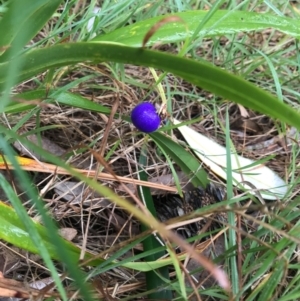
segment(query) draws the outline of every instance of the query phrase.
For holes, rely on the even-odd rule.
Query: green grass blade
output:
[[[276,289],[283,279],[282,279],[284,272],[285,267],[283,261],[280,261],[275,264],[274,265],[274,270],[272,271],[270,276],[266,282],[257,301],[262,301],[269,300],[273,297],[272,296],[276,295]]]
[[[73,44],[64,44],[32,51],[22,56],[23,65],[18,77],[19,82],[48,69],[54,67],[64,66],[85,61],[99,62],[104,61],[110,61],[156,67],[172,73],[183,78],[187,81],[223,97],[275,118],[280,118],[282,122],[292,125],[300,130],[300,114],[268,93],[239,77],[207,63],[198,62],[188,59],[175,56],[170,54],[119,45],[108,43],[75,43]],[[7,64],[0,64],[0,89],[2,89],[6,79],[5,75]]]
[[[172,300],[172,292],[166,288],[163,288],[166,284],[163,279],[169,280],[169,270],[167,266],[161,268],[156,271],[152,270],[146,273],[146,282],[147,290],[152,292],[148,294],[148,298],[154,300],[161,299]],[[152,196],[149,188],[140,186],[139,191],[140,198],[145,204],[152,215],[156,217],[156,211],[154,205]],[[144,144],[139,160],[139,179],[141,180],[148,181],[147,173],[142,169],[147,166],[146,147]],[[147,237],[143,242],[144,251],[152,250],[161,246],[161,245],[153,234],[152,236]],[[163,251],[145,257],[145,261],[156,261],[166,253]],[[144,232],[145,231],[150,229],[142,223],[141,228]]]
[[[227,168],[226,171],[227,175],[226,184],[226,188],[227,200],[232,200],[234,196],[233,191],[232,165],[231,158],[231,151],[230,128],[230,124],[229,120],[228,107],[226,113],[226,131],[225,129],[226,135],[226,163]],[[237,266],[237,253],[233,252],[232,256],[228,258],[230,268],[229,269],[231,277],[232,285],[232,291],[235,296],[237,295],[240,287],[239,286],[240,279],[239,278]],[[234,227],[228,229],[228,249],[233,248],[237,246],[235,227],[236,227],[235,216],[234,212],[227,212],[228,219],[228,223]]]
[[[10,57],[10,53],[14,53],[14,47],[17,47],[18,51],[30,41],[40,30],[44,25],[52,16],[62,1],[63,0],[24,0],[20,1],[14,0],[10,2],[7,12],[6,12],[0,22],[0,52],[2,52],[6,49],[8,49],[4,55],[0,59],[2,62]]]
[[[232,11],[220,10],[215,12],[213,16],[202,27],[197,36],[205,37],[218,36],[234,33],[256,31],[269,28],[273,28],[295,37],[300,37],[300,20],[273,15],[269,13],[259,13],[243,11]],[[178,16],[186,23],[184,24],[179,22],[167,23],[156,32],[147,44],[149,46],[159,43],[167,43],[183,41],[187,38],[192,37],[198,26],[205,17],[208,11],[189,11],[187,12],[171,14],[174,16]],[[163,18],[160,16],[138,22],[132,25],[124,27],[104,35],[101,35],[94,38],[93,41],[111,41],[121,43],[130,46],[141,46],[143,38],[152,26]]]
[[[110,114],[110,109],[98,103],[92,101],[81,96],[81,95],[68,92],[62,92],[55,90],[49,92],[44,89],[37,90],[33,90],[18,94],[14,96],[15,99],[22,100],[22,102],[18,101],[17,102],[13,101],[8,104],[3,110],[4,113],[19,113],[36,107],[36,104],[27,104],[26,101],[34,100],[35,102],[39,101],[40,102],[45,101],[48,103],[54,103],[56,102],[62,105],[66,105],[91,111],[98,112],[106,114]]]
[[[159,133],[154,133],[150,135],[157,145],[158,145],[178,164],[183,172],[184,172],[190,177],[191,181],[195,187],[201,186],[204,187],[207,185],[208,181],[206,172],[200,168],[200,164],[198,160],[181,146],[167,137]]]
[[[16,83],[16,75],[20,72],[22,63],[24,62],[18,55],[31,38],[33,37],[51,16],[61,1],[42,0],[32,1],[28,0],[22,1],[13,0],[9,2],[8,9],[2,20],[0,22],[0,53],[6,52],[0,57],[0,62],[8,61],[7,63],[6,70],[4,75],[5,81],[3,88],[4,92],[2,95],[1,106],[6,105],[9,101],[9,94],[11,89]],[[47,2],[50,6],[43,7],[47,4]]]

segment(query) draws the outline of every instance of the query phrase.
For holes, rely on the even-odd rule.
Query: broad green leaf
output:
[[[231,158],[231,163],[233,184],[244,188],[245,189],[251,189],[248,191],[253,191],[253,187],[249,187],[248,182],[255,186],[255,188],[259,189],[261,194],[265,199],[274,200],[283,198],[287,191],[288,185],[273,171],[264,165],[247,158],[238,155],[232,152],[230,156]],[[227,153],[226,148],[205,136],[195,131],[191,128],[185,125],[177,127],[191,148],[204,164],[208,166],[211,170],[225,180],[227,176],[226,170],[227,168]],[[179,120],[173,119],[175,125],[180,124]]]
[[[199,32],[197,36],[205,37],[209,37],[218,35],[221,36],[226,34],[255,31],[269,28],[273,28],[295,37],[300,37],[300,20],[272,15],[268,13],[260,13],[241,11],[232,11],[220,10],[215,12],[212,16]],[[189,11],[187,12],[172,14],[172,16],[177,16],[182,19],[185,23],[175,22],[167,23],[158,30],[151,38],[147,45],[150,46],[157,43],[164,44],[182,41],[189,37],[192,37],[199,24],[208,12],[206,11]],[[92,41],[109,41],[121,43],[130,46],[141,46],[144,37],[151,27],[163,18],[168,16],[160,16],[138,22],[134,24],[115,30],[107,34],[95,37]]]
[[[20,1],[16,0],[12,0],[8,6],[8,10],[3,16],[0,22],[0,53],[8,49],[5,54],[0,58],[1,62],[10,57],[7,53],[11,52],[13,47],[20,49],[28,43],[40,30],[44,25],[52,16],[62,1],[63,0],[24,0]]]
[[[274,118],[280,118],[281,121],[294,126],[300,130],[300,114],[268,93],[239,77],[207,63],[199,62],[170,54],[155,51],[109,43],[91,43],[76,43],[64,44],[37,50],[31,51],[21,56],[23,63],[21,70],[18,74],[18,82],[28,79],[37,74],[53,67],[57,67],[69,65],[85,61],[90,61],[94,63],[109,61],[155,67],[172,73],[192,83],[226,99],[236,102]],[[8,64],[4,63],[0,65],[0,90],[2,89],[6,79],[5,72]]]
[[[204,187],[206,186],[208,182],[206,173],[200,166],[200,164],[196,158],[177,143],[173,141],[169,138],[157,132],[150,135],[157,145],[163,149],[177,164],[181,169],[184,172],[189,176],[191,181],[195,187],[201,186]]]

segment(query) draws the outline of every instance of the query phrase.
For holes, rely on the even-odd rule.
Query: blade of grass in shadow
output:
[[[225,137],[226,141],[226,172],[227,176],[226,183],[226,191],[227,199],[230,200],[233,198],[233,181],[232,174],[231,149],[230,130],[229,126],[230,124],[229,120],[228,107],[226,113],[226,133]],[[235,251],[228,259],[230,268],[229,270],[231,275],[232,283],[232,289],[234,297],[238,294],[240,288],[239,283],[240,278],[239,277],[237,266],[237,257],[236,259],[237,254]],[[227,212],[228,220],[228,224],[233,226],[228,229],[228,248],[231,248],[237,246],[235,227],[236,225],[235,220],[235,216],[234,212]]]
[[[273,15],[269,13],[265,14],[261,13],[242,11],[236,11],[218,10],[211,17],[202,27],[198,32],[197,36],[209,37],[216,36],[220,36],[233,33],[256,31],[273,28],[295,37],[300,37],[300,21],[295,19]],[[179,42],[192,37],[197,30],[198,26],[208,13],[207,11],[200,11],[198,10],[172,14],[171,16],[176,16],[183,20],[185,23],[174,22],[166,24],[162,27],[151,38],[147,44],[149,46],[157,44],[166,44],[174,42]],[[134,24],[118,29],[104,35],[100,35],[91,40],[96,42],[103,41],[109,41],[121,43],[130,46],[141,46],[144,37],[151,27],[163,18],[160,16],[138,22]],[[163,16],[167,17],[168,15]]]
[[[153,290],[155,291],[148,294],[148,298],[154,300],[161,299],[172,300],[172,291],[166,288],[166,281],[169,281],[169,270],[167,266],[154,271],[150,271],[146,273],[146,282],[147,290],[151,291]],[[156,211],[154,205],[152,196],[149,188],[147,187],[139,186],[138,189],[140,198],[144,203],[152,215],[157,219]],[[139,167],[138,176],[140,180],[147,181],[148,179],[147,175],[144,169],[147,165],[147,152],[146,143],[142,148],[141,153],[139,159]],[[146,251],[152,250],[161,246],[161,245],[155,236],[151,235],[143,241],[143,250]],[[146,261],[156,261],[166,253],[164,251],[144,257]],[[145,231],[149,229],[146,225],[142,224],[141,227],[142,231]]]
[[[50,68],[68,65],[90,60],[94,63],[104,61],[111,61],[123,63],[129,63],[159,68],[172,73],[188,81],[213,93],[257,111],[275,118],[280,118],[282,122],[292,125],[300,130],[300,114],[287,105],[279,101],[275,97],[252,84],[237,76],[229,73],[208,63],[199,62],[189,59],[178,57],[174,55],[145,49],[135,48],[109,43],[86,43],[64,44],[32,51],[19,57],[23,60],[22,70],[18,73],[18,81],[22,81],[31,77]],[[3,85],[6,81],[6,74],[7,64],[5,63],[0,65],[0,90],[3,89]]]

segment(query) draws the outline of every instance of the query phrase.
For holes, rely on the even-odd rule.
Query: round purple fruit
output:
[[[146,133],[150,133],[155,131],[159,128],[161,120],[155,109],[154,105],[148,102],[144,102],[139,104],[132,110],[131,117],[132,121],[136,128],[141,131]]]

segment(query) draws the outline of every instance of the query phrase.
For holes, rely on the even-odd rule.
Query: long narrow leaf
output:
[[[67,105],[91,111],[100,112],[106,114],[110,114],[110,109],[100,104],[85,98],[80,95],[68,92],[50,91],[50,93],[44,89],[37,90],[28,91],[16,95],[13,97],[19,101],[14,101],[4,108],[2,112],[9,113],[17,113],[25,111],[31,109],[35,107],[37,103],[41,103],[46,100],[47,103],[52,103],[56,102],[63,105]],[[26,102],[30,100],[34,101],[34,104],[29,104]]]
[[[20,49],[26,45],[39,31],[52,16],[58,7],[62,0],[24,0],[20,1],[14,0],[10,2],[7,11],[2,18],[0,22],[0,53],[7,50],[5,54],[0,58],[1,62],[10,57],[9,53],[15,51],[11,48],[16,46]]]
[[[219,10],[212,16],[199,32],[197,36],[208,37],[219,35],[220,36],[232,33],[248,32],[258,30],[273,28],[296,37],[300,37],[300,20],[268,14],[242,11],[233,11]],[[156,32],[147,44],[150,46],[159,43],[167,44],[167,43],[183,41],[188,37],[192,37],[199,24],[208,12],[206,11],[190,11],[180,13],[172,14],[172,16],[177,16],[185,22],[173,22],[167,23]],[[129,26],[124,27],[107,34],[95,37],[92,41],[111,41],[121,43],[130,46],[141,46],[143,38],[153,25],[160,21],[162,18],[160,16],[138,22]]]
[[[180,166],[181,170],[189,176],[191,181],[195,187],[200,186],[204,187],[208,184],[207,176],[206,172],[200,167],[200,164],[196,158],[181,146],[167,137],[162,135],[161,133],[154,133],[150,135],[156,143],[163,149],[164,149],[167,154]]]
[[[169,280],[169,272],[168,267],[163,267],[156,271],[150,271],[146,273],[146,280],[147,290],[150,291],[154,290],[154,292],[149,293],[148,296],[149,299],[172,299],[172,295],[171,291],[163,288],[165,285],[165,281],[162,280],[162,278]],[[139,194],[140,198],[145,204],[152,215],[156,217],[156,213],[151,193],[148,187],[139,186]],[[140,155],[139,162],[139,179],[144,181],[148,181],[148,177],[146,173],[143,168],[147,165],[146,146],[145,144]],[[144,251],[148,251],[152,250],[161,246],[157,239],[154,235],[150,235],[152,236],[147,237],[143,242]],[[159,260],[160,257],[164,256],[165,252],[163,251],[145,257],[145,261],[154,261]],[[141,230],[146,230],[150,229],[143,224],[141,226]]]
[[[268,93],[239,77],[207,63],[203,63],[169,54],[143,49],[130,47],[108,43],[102,43],[84,43],[64,44],[42,49],[32,51],[20,57],[23,62],[22,69],[17,76],[19,82],[46,70],[49,68],[69,65],[85,61],[91,61],[95,63],[103,61],[110,61],[135,64],[159,68],[177,75],[194,84],[225,98],[236,102],[270,116],[276,118],[280,118],[281,121],[294,126],[300,130],[300,114]],[[5,75],[7,64],[5,63],[0,65],[0,90],[2,89],[6,79]]]

